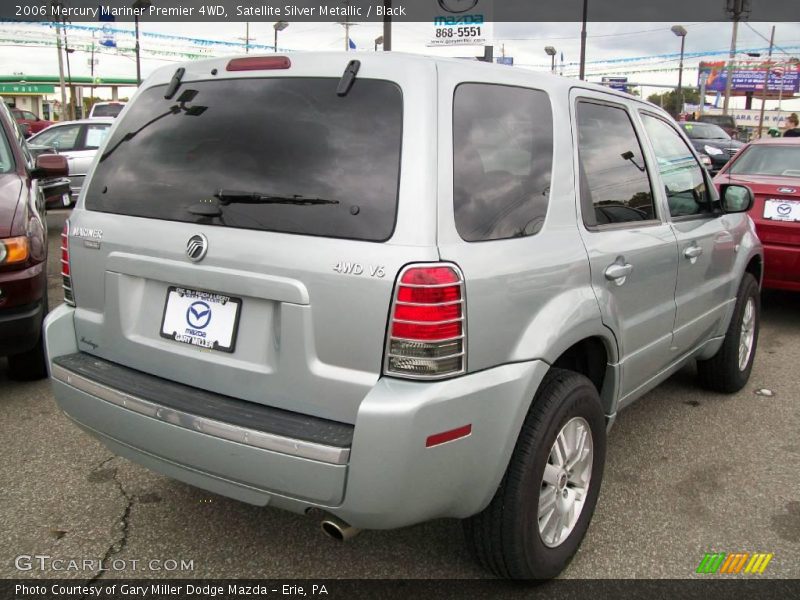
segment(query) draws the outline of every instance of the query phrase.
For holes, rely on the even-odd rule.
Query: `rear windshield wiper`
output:
[[[339,204],[339,200],[332,200],[314,197],[307,197],[297,194],[289,196],[272,195],[253,192],[220,189],[213,195],[219,200],[219,204],[223,206],[231,204],[279,204],[302,205],[332,205]]]

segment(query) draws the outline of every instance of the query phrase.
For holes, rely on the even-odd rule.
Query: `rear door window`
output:
[[[651,187],[641,146],[627,111],[622,107],[583,101],[578,103],[577,118],[583,220],[587,227],[625,223],[637,224],[657,219]]]
[[[544,91],[508,86],[470,83],[459,85],[455,92],[453,113],[454,191],[454,205],[456,228],[465,241],[480,241],[533,235],[541,229],[546,214],[550,191],[553,145],[553,125],[549,98]]]
[[[347,96],[336,95],[339,78],[249,78],[184,82],[173,99],[164,99],[165,85],[144,90],[126,112],[111,138],[106,140],[86,196],[87,209],[150,218],[207,224],[211,225],[374,241],[386,241],[393,232],[397,207],[402,129],[402,92],[394,82],[358,78]]]

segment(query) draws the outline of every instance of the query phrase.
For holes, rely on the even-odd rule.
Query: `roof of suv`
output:
[[[466,76],[474,77],[480,82],[486,75],[487,71],[506,72],[511,69],[530,78],[531,82],[545,82],[548,88],[560,87],[567,90],[576,87],[598,91],[647,104],[643,99],[597,84],[560,76],[545,72],[460,58],[451,58],[396,52],[361,53],[341,52],[313,52],[291,53],[278,54],[290,58],[291,64],[289,71],[296,67],[308,67],[314,62],[336,61],[341,64],[343,72],[348,60],[359,60],[361,64],[360,74],[366,75],[370,64],[387,63],[401,67],[408,67],[422,63],[433,63],[445,65],[463,70]],[[169,81],[177,68],[182,67],[186,69],[183,79],[189,80],[201,78],[205,80],[213,69],[217,69],[216,77],[255,77],[276,73],[269,70],[259,70],[227,72],[226,67],[231,60],[238,58],[254,58],[259,55],[243,54],[167,65],[155,70],[144,84],[153,84]],[[266,54],[263,56],[273,58],[275,54]]]

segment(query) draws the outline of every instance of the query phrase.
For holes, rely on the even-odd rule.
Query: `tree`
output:
[[[680,112],[678,104],[679,100],[677,90],[672,90],[659,94],[652,94],[646,98],[648,101],[663,107],[668,112],[673,116],[677,116]],[[693,88],[683,88],[683,99],[684,103],[699,104],[699,91]]]

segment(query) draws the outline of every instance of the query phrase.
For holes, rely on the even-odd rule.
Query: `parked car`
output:
[[[747,187],[723,184],[719,197],[687,139],[667,113],[653,105],[598,85],[484,63],[396,54],[307,53],[203,60],[159,69],[144,82],[107,141],[64,231],[64,303],[47,318],[46,337],[56,402],[68,416],[118,454],[182,481],[254,504],[324,515],[322,529],[343,540],[362,528],[391,529],[442,517],[464,518],[467,541],[482,564],[502,578],[550,578],[562,571],[576,552],[593,514],[603,474],[607,431],[619,411],[692,360],[705,387],[722,392],[739,391],[749,379],[757,344],[762,250],[746,213],[753,196]]]
[[[126,103],[113,101],[115,102],[97,102],[91,107],[88,118],[108,117],[115,118],[120,114]]]
[[[734,183],[750,187],[755,195],[755,201],[750,213],[755,225],[757,233],[764,246],[765,261],[764,270],[764,284],[766,288],[800,291],[800,138],[763,138],[749,143],[714,179],[715,185],[720,186]]]
[[[740,132],[732,115],[717,115],[704,113],[704,114],[699,115],[698,120],[700,122],[710,123],[718,126],[724,130],[728,135],[734,139],[739,139]]]
[[[46,376],[46,367],[42,334],[42,324],[48,309],[46,268],[47,248],[47,230],[44,218],[44,199],[37,183],[40,179],[63,177],[66,173],[67,165],[64,157],[53,154],[42,155],[34,161],[19,130],[5,104],[0,100],[0,356],[7,356],[10,376],[21,379],[30,379]]]
[[[720,127],[711,123],[691,122],[683,122],[679,124],[688,136],[696,151],[708,155],[712,163],[711,174],[717,173],[744,144],[734,139]]]
[[[102,144],[114,120],[113,118],[93,118],[59,123],[52,126],[29,139],[31,144],[55,147],[58,153],[66,157],[69,164],[70,178],[73,196],[77,197],[83,184],[84,179],[98,149]]]
[[[39,117],[30,111],[15,108],[11,108],[11,113],[18,124],[26,126],[28,128],[23,130],[23,135],[27,130],[27,135],[26,136],[35,134],[52,125],[53,122]]]

